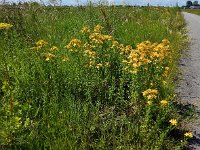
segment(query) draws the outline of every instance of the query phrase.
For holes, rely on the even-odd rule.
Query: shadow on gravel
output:
[[[189,117],[194,117],[194,115],[199,116],[200,116],[200,111],[197,111],[197,107],[196,106],[189,103],[184,104],[180,103],[177,103],[176,105],[179,111],[179,114],[184,117],[191,118]]]
[[[191,104],[187,103],[185,104],[177,104],[178,109],[180,110],[179,114],[192,120],[192,119],[196,118],[196,119],[200,118],[200,111],[196,109],[198,108],[197,107]],[[193,138],[192,138],[188,140],[188,144],[186,146],[184,150],[199,150],[198,147],[200,147],[200,134],[195,134],[194,132]],[[196,121],[195,119],[194,123]],[[192,123],[191,121],[190,123]]]
[[[190,150],[197,149],[195,148],[200,146],[200,134],[197,135],[193,137],[193,138],[188,141],[189,142],[187,146],[186,145],[186,150]]]

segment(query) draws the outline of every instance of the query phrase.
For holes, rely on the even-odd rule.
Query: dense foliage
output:
[[[177,61],[179,57],[179,53],[185,41],[184,22],[179,10],[172,8],[162,8],[152,7],[142,8],[106,6],[95,7],[91,5],[86,7],[43,7],[39,6],[7,7],[0,8],[1,19],[0,30],[0,82],[1,86],[0,109],[0,147],[4,149],[117,149],[145,149],[182,149],[192,134],[181,127],[184,117],[179,114],[174,88],[175,77],[177,70]]]

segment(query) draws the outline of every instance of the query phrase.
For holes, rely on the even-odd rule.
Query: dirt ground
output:
[[[181,100],[184,104],[192,105],[196,106],[196,111],[200,114],[200,16],[184,12],[183,13],[184,17],[187,23],[188,33],[189,38],[190,36],[191,42],[191,43],[188,51],[183,56],[180,61],[180,67],[182,75],[180,83],[177,90]],[[200,150],[200,115],[191,123],[191,129],[194,135],[194,137],[190,142],[188,148],[189,149]]]

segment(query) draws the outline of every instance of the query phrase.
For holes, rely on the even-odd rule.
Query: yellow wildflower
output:
[[[59,48],[55,46],[54,46],[50,49],[54,51],[60,50],[59,49]]]
[[[147,100],[147,104],[150,105],[153,103],[150,99],[148,102]]]
[[[185,137],[192,138],[193,136],[192,132],[186,132],[184,135]]]
[[[173,119],[169,120],[170,124],[174,126],[178,125],[177,124],[177,120],[176,119]]]
[[[113,41],[112,44],[111,48],[117,47],[119,44],[119,42],[117,41]]]
[[[166,69],[168,72],[169,68],[170,67],[165,67],[165,71]]]
[[[94,33],[100,33],[103,28],[102,26],[98,24],[98,25],[94,27]]]
[[[37,46],[37,47],[41,47],[49,43],[43,40],[40,40],[35,43]]]
[[[85,66],[93,67],[95,65],[95,61],[90,61],[88,65]]]
[[[153,99],[157,97],[158,91],[157,89],[147,89],[147,90],[143,92],[143,96],[150,100],[151,99]]]
[[[38,50],[42,48],[42,46],[35,46],[37,47],[33,47],[30,49],[37,50]]]
[[[110,63],[109,62],[105,62],[105,67],[109,67],[110,65]]]
[[[55,55],[51,53],[46,53],[48,54],[45,54],[46,59],[44,60],[48,61],[52,58],[56,56]]]
[[[118,45],[116,45],[118,49],[122,50],[124,48],[124,44],[115,43]]]
[[[139,65],[142,63],[139,62],[137,63],[132,64],[133,68],[137,68],[141,66]]]
[[[153,62],[163,61],[166,57],[170,59],[171,57],[170,52],[169,41],[165,39],[159,44],[157,43],[152,43],[149,41],[145,41],[141,43],[137,44],[136,49],[132,49],[132,47],[130,46],[118,45],[118,49],[120,50],[120,54],[124,54],[129,56],[127,56],[127,62],[129,63],[125,63],[130,67],[130,70],[137,70],[142,66],[147,67],[144,65],[146,65]],[[164,73],[163,71],[163,76],[168,76],[169,74],[169,67],[166,67]],[[150,97],[152,97],[151,95]]]
[[[134,51],[132,51],[128,57],[130,62],[131,63],[138,62],[139,61],[138,57],[139,55]]]
[[[6,23],[0,23],[0,29],[7,29],[12,27],[13,25]]]
[[[150,94],[145,97],[148,99],[153,99],[157,97],[156,95]]]
[[[82,33],[90,33],[90,29],[88,27],[84,27],[79,31]]]
[[[106,35],[100,35],[100,39],[102,40],[106,40],[110,41],[114,38],[112,36]]]
[[[99,63],[96,65],[97,70],[98,68],[99,70],[102,66],[103,68],[103,64]]]
[[[160,56],[158,52],[152,52],[150,56],[151,59],[159,58]]]
[[[101,36],[102,36],[102,35],[98,33],[94,33],[89,36],[89,37],[92,41],[94,43],[99,44],[103,44],[103,41],[101,40],[103,40]]]
[[[126,60],[123,60],[122,63],[126,64],[130,63]]]
[[[132,46],[130,45],[126,45],[128,46],[123,47],[120,49],[122,52],[122,54],[129,54],[131,52],[132,48]]]
[[[169,74],[169,67],[165,67],[165,69],[162,76],[165,77],[167,77]]]
[[[83,48],[88,49],[93,49],[97,47],[93,45],[90,45],[87,41],[83,46]]]
[[[161,100],[160,103],[162,107],[164,107],[168,105],[168,101],[166,100]]]
[[[70,48],[73,47],[81,47],[81,41],[78,39],[72,39],[69,43],[69,44],[64,47],[68,49]]]
[[[170,44],[170,41],[166,39],[163,39],[162,42],[163,44],[168,45]]]
[[[95,58],[96,54],[96,52],[91,50],[85,50],[84,52],[84,56],[90,57],[91,58]]]

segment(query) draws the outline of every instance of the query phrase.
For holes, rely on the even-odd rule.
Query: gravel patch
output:
[[[186,56],[183,56],[180,61],[180,67],[182,75],[180,84],[178,86],[177,91],[180,97],[180,99],[182,103],[196,106],[196,110],[200,115],[200,16],[193,14],[183,12],[184,17],[187,23],[188,33],[188,34],[191,39],[190,49],[187,53],[186,51]],[[191,123],[191,129],[194,135],[194,137],[190,142],[188,148],[189,149],[200,150],[200,116],[199,114],[194,122]]]

